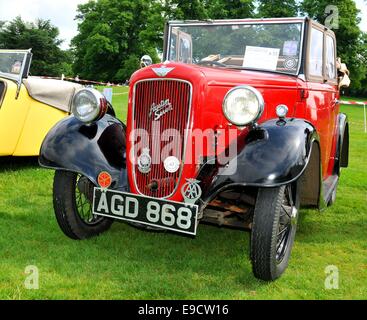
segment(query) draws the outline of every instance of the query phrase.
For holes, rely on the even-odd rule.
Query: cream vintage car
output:
[[[71,101],[76,91],[83,86],[71,82],[28,76],[32,57],[31,50],[0,50],[0,156],[38,156],[42,141],[50,129],[59,121],[70,114],[71,110]]]

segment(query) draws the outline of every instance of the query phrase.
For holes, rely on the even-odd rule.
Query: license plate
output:
[[[116,219],[143,224],[148,226],[157,227],[173,231],[192,235],[196,235],[198,206],[197,205],[189,204],[144,196],[112,190],[103,190],[100,188],[94,188],[93,207],[93,213],[96,215],[104,216]]]

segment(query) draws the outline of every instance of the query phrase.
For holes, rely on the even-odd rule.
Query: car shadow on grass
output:
[[[4,157],[0,157],[0,174],[1,172],[10,171],[16,171],[21,169],[25,169],[39,167],[38,161],[38,157],[13,157],[8,156]]]
[[[197,238],[192,238],[168,232],[155,233],[139,230],[125,223],[116,221],[110,230],[98,237],[80,241],[74,241],[64,236],[58,228],[56,221],[47,225],[47,230],[33,230],[32,242],[35,247],[35,263],[41,259],[40,265],[44,268],[55,271],[61,278],[78,280],[82,274],[87,274],[93,270],[99,270],[93,281],[104,283],[109,282],[111,287],[124,287],[124,298],[148,298],[144,294],[149,294],[149,298],[204,298],[211,299],[211,292],[218,292],[217,298],[234,297],[235,292],[242,292],[244,297],[252,295],[267,283],[256,279],[252,273],[249,257],[249,232],[234,230],[205,225],[199,225]],[[47,254],[47,259],[41,257],[36,249],[38,243]],[[86,286],[93,285],[87,281]],[[48,213],[49,218],[54,218]]]
[[[320,211],[316,209],[301,209],[297,227],[296,242],[308,245],[312,244],[317,245],[344,244],[363,241],[365,238],[367,226],[367,221],[364,216],[364,213],[360,212],[358,213],[354,212],[351,218],[349,211],[351,207],[343,206],[343,202],[339,201],[332,206]]]
[[[129,243],[129,251],[121,254],[121,261],[126,259],[147,266],[152,270],[164,270],[171,274],[186,274],[190,278],[199,277],[198,282],[208,281],[208,286],[215,285],[225,286],[226,281],[250,291],[257,289],[266,283],[256,279],[253,275],[250,260],[250,232],[226,228],[200,223],[196,237],[184,236],[170,232],[156,232],[140,230],[122,222],[115,222],[111,230],[103,236],[119,239],[115,245],[123,247]]]

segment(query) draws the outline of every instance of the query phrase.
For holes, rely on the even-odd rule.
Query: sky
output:
[[[89,0],[0,0],[0,21],[5,20],[10,20],[19,15],[26,21],[33,21],[38,18],[50,20],[52,24],[59,28],[60,34],[59,38],[65,40],[62,45],[62,49],[68,49],[70,41],[77,33],[77,22],[74,20],[78,4],[86,3]]]
[[[362,19],[360,26],[360,27],[363,31],[367,32],[367,5],[365,1],[366,0],[355,0],[357,7],[360,11],[361,11],[360,16]]]
[[[88,2],[88,0],[0,0],[0,20],[10,20],[19,15],[26,21],[33,21],[37,18],[51,20],[52,24],[58,27],[60,32],[60,39],[65,40],[62,45],[62,49],[68,49],[70,41],[77,33],[77,23],[74,19],[76,14],[77,6],[79,4]],[[362,0],[355,0],[357,6],[361,11],[361,16],[362,20],[360,28],[367,33],[367,4]]]

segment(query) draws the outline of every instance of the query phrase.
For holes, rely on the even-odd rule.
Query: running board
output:
[[[332,196],[333,191],[336,187],[339,180],[339,176],[337,175],[333,175],[329,177],[324,181],[323,182],[323,197],[326,204],[328,204]]]

